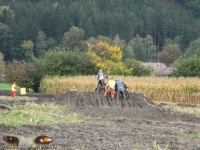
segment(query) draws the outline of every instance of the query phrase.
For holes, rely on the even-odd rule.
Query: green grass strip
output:
[[[70,106],[63,107],[53,104],[54,103],[49,104],[43,103],[45,104],[37,104],[27,103],[24,105],[17,105],[13,107],[12,106],[12,111],[4,110],[0,110],[0,124],[4,124],[6,126],[14,126],[33,125],[51,124],[64,123],[76,123],[83,122],[87,119],[84,119],[81,115],[74,113],[70,111]]]

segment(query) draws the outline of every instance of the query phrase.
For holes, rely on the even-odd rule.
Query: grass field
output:
[[[16,105],[12,107],[12,111],[5,110],[1,111],[0,112],[0,124],[4,124],[6,126],[15,126],[34,125],[50,124],[65,123],[78,123],[87,121],[89,123],[105,123],[105,121],[96,119],[90,119],[89,117],[79,114],[75,113],[71,110],[71,106],[62,106],[56,105],[53,103],[36,104],[27,102],[26,104],[22,105]],[[18,95],[17,100],[19,97]]]
[[[2,83],[0,83],[0,90],[11,90],[11,88],[12,84]]]
[[[11,90],[11,88],[12,84],[6,83],[0,83],[0,90],[12,91]],[[17,92],[20,92],[20,88],[21,88],[18,84],[17,86]],[[33,92],[33,91],[30,87],[29,92]]]

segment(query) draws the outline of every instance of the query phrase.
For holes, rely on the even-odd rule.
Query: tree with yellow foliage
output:
[[[123,66],[122,57],[122,52],[119,46],[112,46],[107,43],[107,42],[98,41],[97,40],[95,44],[92,44],[88,43],[88,49],[87,54],[91,56],[92,60],[92,61],[95,65],[95,68],[96,70],[101,69],[108,74],[129,75],[131,75],[133,70],[133,68],[127,69],[124,64]]]

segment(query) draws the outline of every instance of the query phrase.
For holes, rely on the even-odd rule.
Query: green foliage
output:
[[[39,31],[38,33],[37,40],[35,46],[35,52],[36,50],[35,55],[37,57],[43,55],[44,55],[44,54],[46,51],[46,47],[47,47],[46,43],[45,39],[46,41],[46,36],[44,32],[43,31]]]
[[[4,24],[0,24],[0,44],[1,42],[0,46],[0,50],[4,56],[5,61],[6,60],[9,60],[13,54],[11,50],[10,50],[12,46],[13,42],[13,35],[12,31],[9,26]]]
[[[51,37],[47,39],[46,42],[47,49],[50,49],[58,45],[58,41]]]
[[[51,75],[76,75],[82,73],[87,73],[89,72],[84,72],[84,70],[87,71],[83,68],[82,70],[82,64],[79,63],[81,63],[86,64],[84,63],[92,64],[88,62],[90,61],[88,60],[84,60],[87,62],[83,62],[80,60],[84,57],[88,58],[85,54],[78,51],[76,52],[75,50],[73,51],[68,50],[64,48],[56,47],[55,48],[46,53],[45,56],[40,58],[39,60],[40,60],[42,65],[46,65],[43,67],[47,69],[45,69],[46,74]]]
[[[82,42],[81,42],[85,34],[84,30],[83,29],[79,29],[78,27],[73,26],[69,31],[69,32],[64,33],[64,35],[62,39],[61,46],[64,47],[74,48],[75,47],[83,47],[82,44]]]
[[[200,77],[200,57],[196,55],[193,56],[188,58],[179,58],[176,62],[175,61],[173,65],[176,69],[177,70],[173,71],[172,76],[176,76],[177,77],[181,76],[186,77],[196,77],[196,76]]]
[[[157,48],[155,44],[154,46],[153,38],[149,35],[148,34],[145,38],[141,38],[138,33],[136,36],[130,40],[130,41],[124,52],[123,58],[130,58],[130,59],[134,58],[141,61],[145,61],[152,62],[157,60]]]
[[[5,65],[4,56],[0,51],[0,73],[1,77],[5,68]]]
[[[194,15],[194,13],[199,13],[199,4],[197,0],[185,1],[176,1],[172,2],[168,0],[164,2],[171,5],[162,5],[160,1],[156,0],[125,0],[127,1],[89,0],[68,1],[60,0],[56,1],[48,0],[41,0],[37,1],[2,1],[0,9],[0,22],[2,23],[0,26],[0,50],[4,55],[6,61],[10,61],[14,59],[27,61],[31,57],[38,57],[50,48],[61,44],[62,46],[71,48],[78,47],[83,51],[87,51],[86,39],[94,37],[98,39],[100,34],[111,45],[118,45],[121,49],[123,53],[123,61],[127,58],[134,58],[141,61],[157,61],[157,52],[162,50],[167,40],[165,39],[170,39],[176,42],[176,37],[180,37],[179,43],[173,42],[169,44],[178,44],[183,53],[188,47],[189,43],[200,36],[200,21],[193,18],[190,9]],[[30,41],[34,44],[33,50],[34,54],[29,53],[25,57],[21,47],[22,41]],[[185,12],[184,7],[174,7],[178,2],[181,2],[181,4],[185,4],[189,10]],[[45,36],[38,35],[38,32],[43,32]],[[129,43],[127,48],[126,43]],[[47,48],[45,45],[46,41]]]
[[[129,50],[129,54],[130,52],[133,56],[134,54],[134,58],[141,61],[146,61],[147,56],[146,55],[146,51],[144,45],[142,41],[142,37],[141,39],[140,37],[138,34],[134,37],[136,38],[131,39],[128,45],[129,47],[130,45]],[[130,58],[132,57],[127,57]],[[131,50],[132,48],[132,52]]]
[[[0,83],[0,90],[3,90],[10,91],[11,89],[12,84],[10,83],[11,84],[4,83]],[[19,90],[18,88],[17,90]]]
[[[178,36],[173,39],[168,38],[166,39],[165,40],[164,48],[168,45],[169,45],[172,44],[170,45],[177,44],[180,48],[182,51],[181,38],[183,37],[180,36]]]
[[[52,104],[40,104],[40,105],[28,103],[24,105],[21,105],[13,106],[13,111],[12,111],[9,113],[5,113],[6,111],[3,112],[0,117],[0,124],[4,124],[6,126],[16,126],[31,125],[35,125],[39,123],[42,124],[62,123],[67,123],[65,122],[72,123],[79,123],[85,120],[83,117],[75,113],[71,112],[70,107],[71,106],[62,107]],[[52,110],[54,110],[53,112],[52,114]]]
[[[123,60],[129,58],[130,59],[134,58],[134,52],[132,48],[132,46],[128,45],[125,49],[123,53]],[[129,44],[131,44],[130,42]]]
[[[156,45],[154,45],[153,39],[154,38],[149,35],[148,35],[144,38],[143,39],[143,43],[147,58],[147,60],[145,61],[152,62],[157,60],[157,49]]]
[[[125,59],[124,63],[127,67],[128,68],[133,68],[133,70],[132,75],[135,76],[148,76],[153,72],[153,68],[149,67],[149,68],[146,67],[141,64],[143,62],[139,61],[138,61],[134,59]]]
[[[106,36],[98,35],[97,40],[100,41],[105,42],[111,45],[112,45],[113,42],[112,39]],[[94,44],[96,41],[95,39],[95,41]]]
[[[198,0],[184,0],[184,2],[187,8],[189,8],[194,15],[198,17],[199,17],[200,13],[200,4]]]
[[[119,35],[117,35],[113,38],[112,45],[115,45],[119,46],[122,51],[124,51],[124,50],[126,46],[126,42],[125,41],[120,39]]]
[[[164,63],[168,66],[172,63],[182,55],[181,51],[178,45],[177,44],[173,44],[173,45],[170,44],[166,46],[164,50],[158,53],[158,58],[159,62],[160,62]]]
[[[191,42],[189,46],[186,50],[184,54],[185,54],[186,57],[190,57],[196,54],[196,55],[200,54],[200,38],[197,39]]]
[[[54,76],[59,75],[57,76],[72,75],[80,75],[80,74],[84,75],[89,74],[93,74],[94,72],[94,66],[91,60],[90,56],[83,52],[80,52],[79,49],[75,49],[75,48],[71,50],[64,48],[58,47],[56,47],[52,49],[45,53],[45,55],[39,58],[34,60],[34,67],[36,71],[34,75],[34,81],[35,85],[32,88],[36,91],[40,90],[39,89],[39,85],[41,80],[45,75]]]
[[[21,48],[22,48],[21,50],[22,54],[26,57],[22,60],[28,61],[26,62],[31,61],[32,61],[34,57],[34,52],[33,51],[34,45],[32,41],[28,40],[29,41],[23,41],[22,45],[21,43]]]
[[[14,13],[10,8],[9,6],[0,6],[0,15],[3,15],[4,10],[5,11],[9,11],[12,15],[14,18]]]

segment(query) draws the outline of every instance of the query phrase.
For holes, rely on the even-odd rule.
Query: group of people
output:
[[[111,97],[114,98],[114,97],[117,92],[117,100],[119,97],[121,91],[122,93],[122,94],[125,100],[124,88],[128,86],[120,79],[114,80],[113,76],[112,78],[111,76],[110,80],[109,80],[107,85],[106,88],[104,95],[106,97],[108,93],[111,93]],[[102,72],[104,71],[100,70],[99,71],[97,76],[98,82],[96,89],[98,86],[98,84],[102,84],[106,85],[105,80],[104,82],[104,78],[106,75]]]
[[[117,92],[117,100],[119,97],[121,91],[123,96],[125,99],[124,89],[126,86],[126,84],[120,79],[115,80],[113,79],[115,78],[111,77],[107,84],[106,89],[104,95],[106,97],[108,93],[111,93],[111,97],[114,98],[114,97]],[[98,83],[96,89],[98,88],[98,84],[106,85],[105,80],[104,82],[104,77],[106,77],[108,76],[104,74],[102,70],[99,70],[97,77],[98,81]],[[13,82],[11,89],[11,95],[12,97],[16,97],[16,93],[17,87],[16,82]],[[69,91],[77,91],[74,85],[73,88]]]

